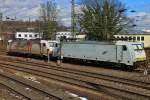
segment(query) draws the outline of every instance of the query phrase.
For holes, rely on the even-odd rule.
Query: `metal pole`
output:
[[[48,62],[49,64],[50,60],[49,50],[47,56],[48,54]]]
[[[2,35],[2,25],[3,19],[3,15],[0,11],[0,36],[3,42]],[[4,44],[2,41],[2,46]]]
[[[148,74],[147,68],[144,68],[144,76],[147,76]]]
[[[62,62],[62,58],[63,60],[62,55],[62,51],[63,39],[61,37],[60,42],[60,46],[59,55],[57,59],[57,65],[60,66],[61,66]]]
[[[144,68],[144,76],[147,76],[148,74],[148,69],[147,71],[148,65],[149,62],[147,61],[149,60],[145,61]]]
[[[108,28],[107,23],[107,16],[105,16],[105,30],[106,40],[108,40],[108,36],[107,29]]]
[[[74,39],[75,37],[75,0],[72,0],[71,2],[72,6],[71,13],[71,29],[72,33]]]

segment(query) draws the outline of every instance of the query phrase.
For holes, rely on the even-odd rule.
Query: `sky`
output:
[[[47,1],[48,0],[0,0],[0,12],[4,13],[3,14],[3,16],[4,20],[6,15],[7,16],[11,18],[15,18],[15,15],[17,20],[28,20],[30,16],[30,20],[35,20],[39,18],[39,14],[40,4],[41,4]],[[121,2],[125,4],[126,8],[128,9],[127,14],[128,16],[135,19],[135,23],[137,24],[137,28],[140,29],[149,28],[150,30],[150,0],[120,0]],[[71,13],[71,0],[55,0],[57,4],[58,14],[58,20],[61,21],[64,25],[69,26],[70,26],[71,17],[70,19]],[[76,4],[76,8],[77,10],[80,6]],[[134,10],[137,12],[132,13],[129,11]],[[81,1],[79,0],[74,0],[76,1],[76,3]],[[78,11],[79,10],[75,11],[78,12]]]
[[[123,2],[128,10],[128,14],[126,14],[130,17],[135,19],[135,24],[138,26],[135,28],[141,30],[146,29],[150,29],[150,0],[119,0]],[[132,11],[132,10],[137,11],[133,13],[129,12]]]
[[[39,18],[40,14],[40,5],[48,0],[0,0],[0,12],[4,13],[3,14],[3,20],[7,19],[6,18],[6,16],[10,18],[13,18],[13,20],[16,16],[16,20],[29,20],[30,17],[30,20],[35,20]],[[70,2],[72,1],[69,0],[55,0],[57,4],[58,14],[58,20],[60,21],[67,26],[70,26],[70,22],[71,18],[70,19],[71,13],[71,6]]]

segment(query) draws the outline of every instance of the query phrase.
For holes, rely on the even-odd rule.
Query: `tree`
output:
[[[41,30],[42,30],[44,34],[43,33],[43,38],[48,39],[52,39],[53,36],[56,31],[57,24],[56,19],[57,15],[56,4],[54,0],[48,0],[50,1],[45,2],[47,3],[41,4],[40,16],[41,14],[40,21],[41,19],[40,24],[41,24],[40,27],[41,25]]]
[[[128,18],[126,16],[126,11],[125,7],[122,3],[117,0],[82,0],[82,14],[79,21],[81,29],[87,34],[88,39],[93,40],[108,40],[112,39],[113,35],[115,34],[119,34],[121,32],[126,30],[130,28],[132,24],[131,25],[132,21]]]

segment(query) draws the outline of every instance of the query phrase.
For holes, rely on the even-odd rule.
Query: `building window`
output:
[[[25,34],[24,37],[27,37],[27,34]]]
[[[140,41],[140,37],[137,37],[137,41]]]
[[[35,38],[36,37],[39,35],[35,34]]]
[[[128,39],[128,37],[126,35],[125,38],[126,42]]]
[[[123,38],[125,37],[121,36],[121,40],[125,39]]]
[[[21,37],[21,34],[18,34],[18,37]]]
[[[133,37],[133,41],[136,41],[136,37]]]
[[[116,39],[115,35],[114,37],[113,35],[113,39]]]
[[[29,35],[29,37],[32,37],[32,35]]]
[[[130,42],[132,39],[131,35],[129,38]]]
[[[141,41],[144,41],[144,37],[141,37]]]

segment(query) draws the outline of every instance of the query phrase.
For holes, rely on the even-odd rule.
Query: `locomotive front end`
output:
[[[146,60],[146,54],[143,47],[141,43],[135,43],[137,44],[132,44],[134,51],[134,55],[135,61],[134,65],[137,67],[142,66],[146,66],[147,62],[146,63],[147,58]]]

